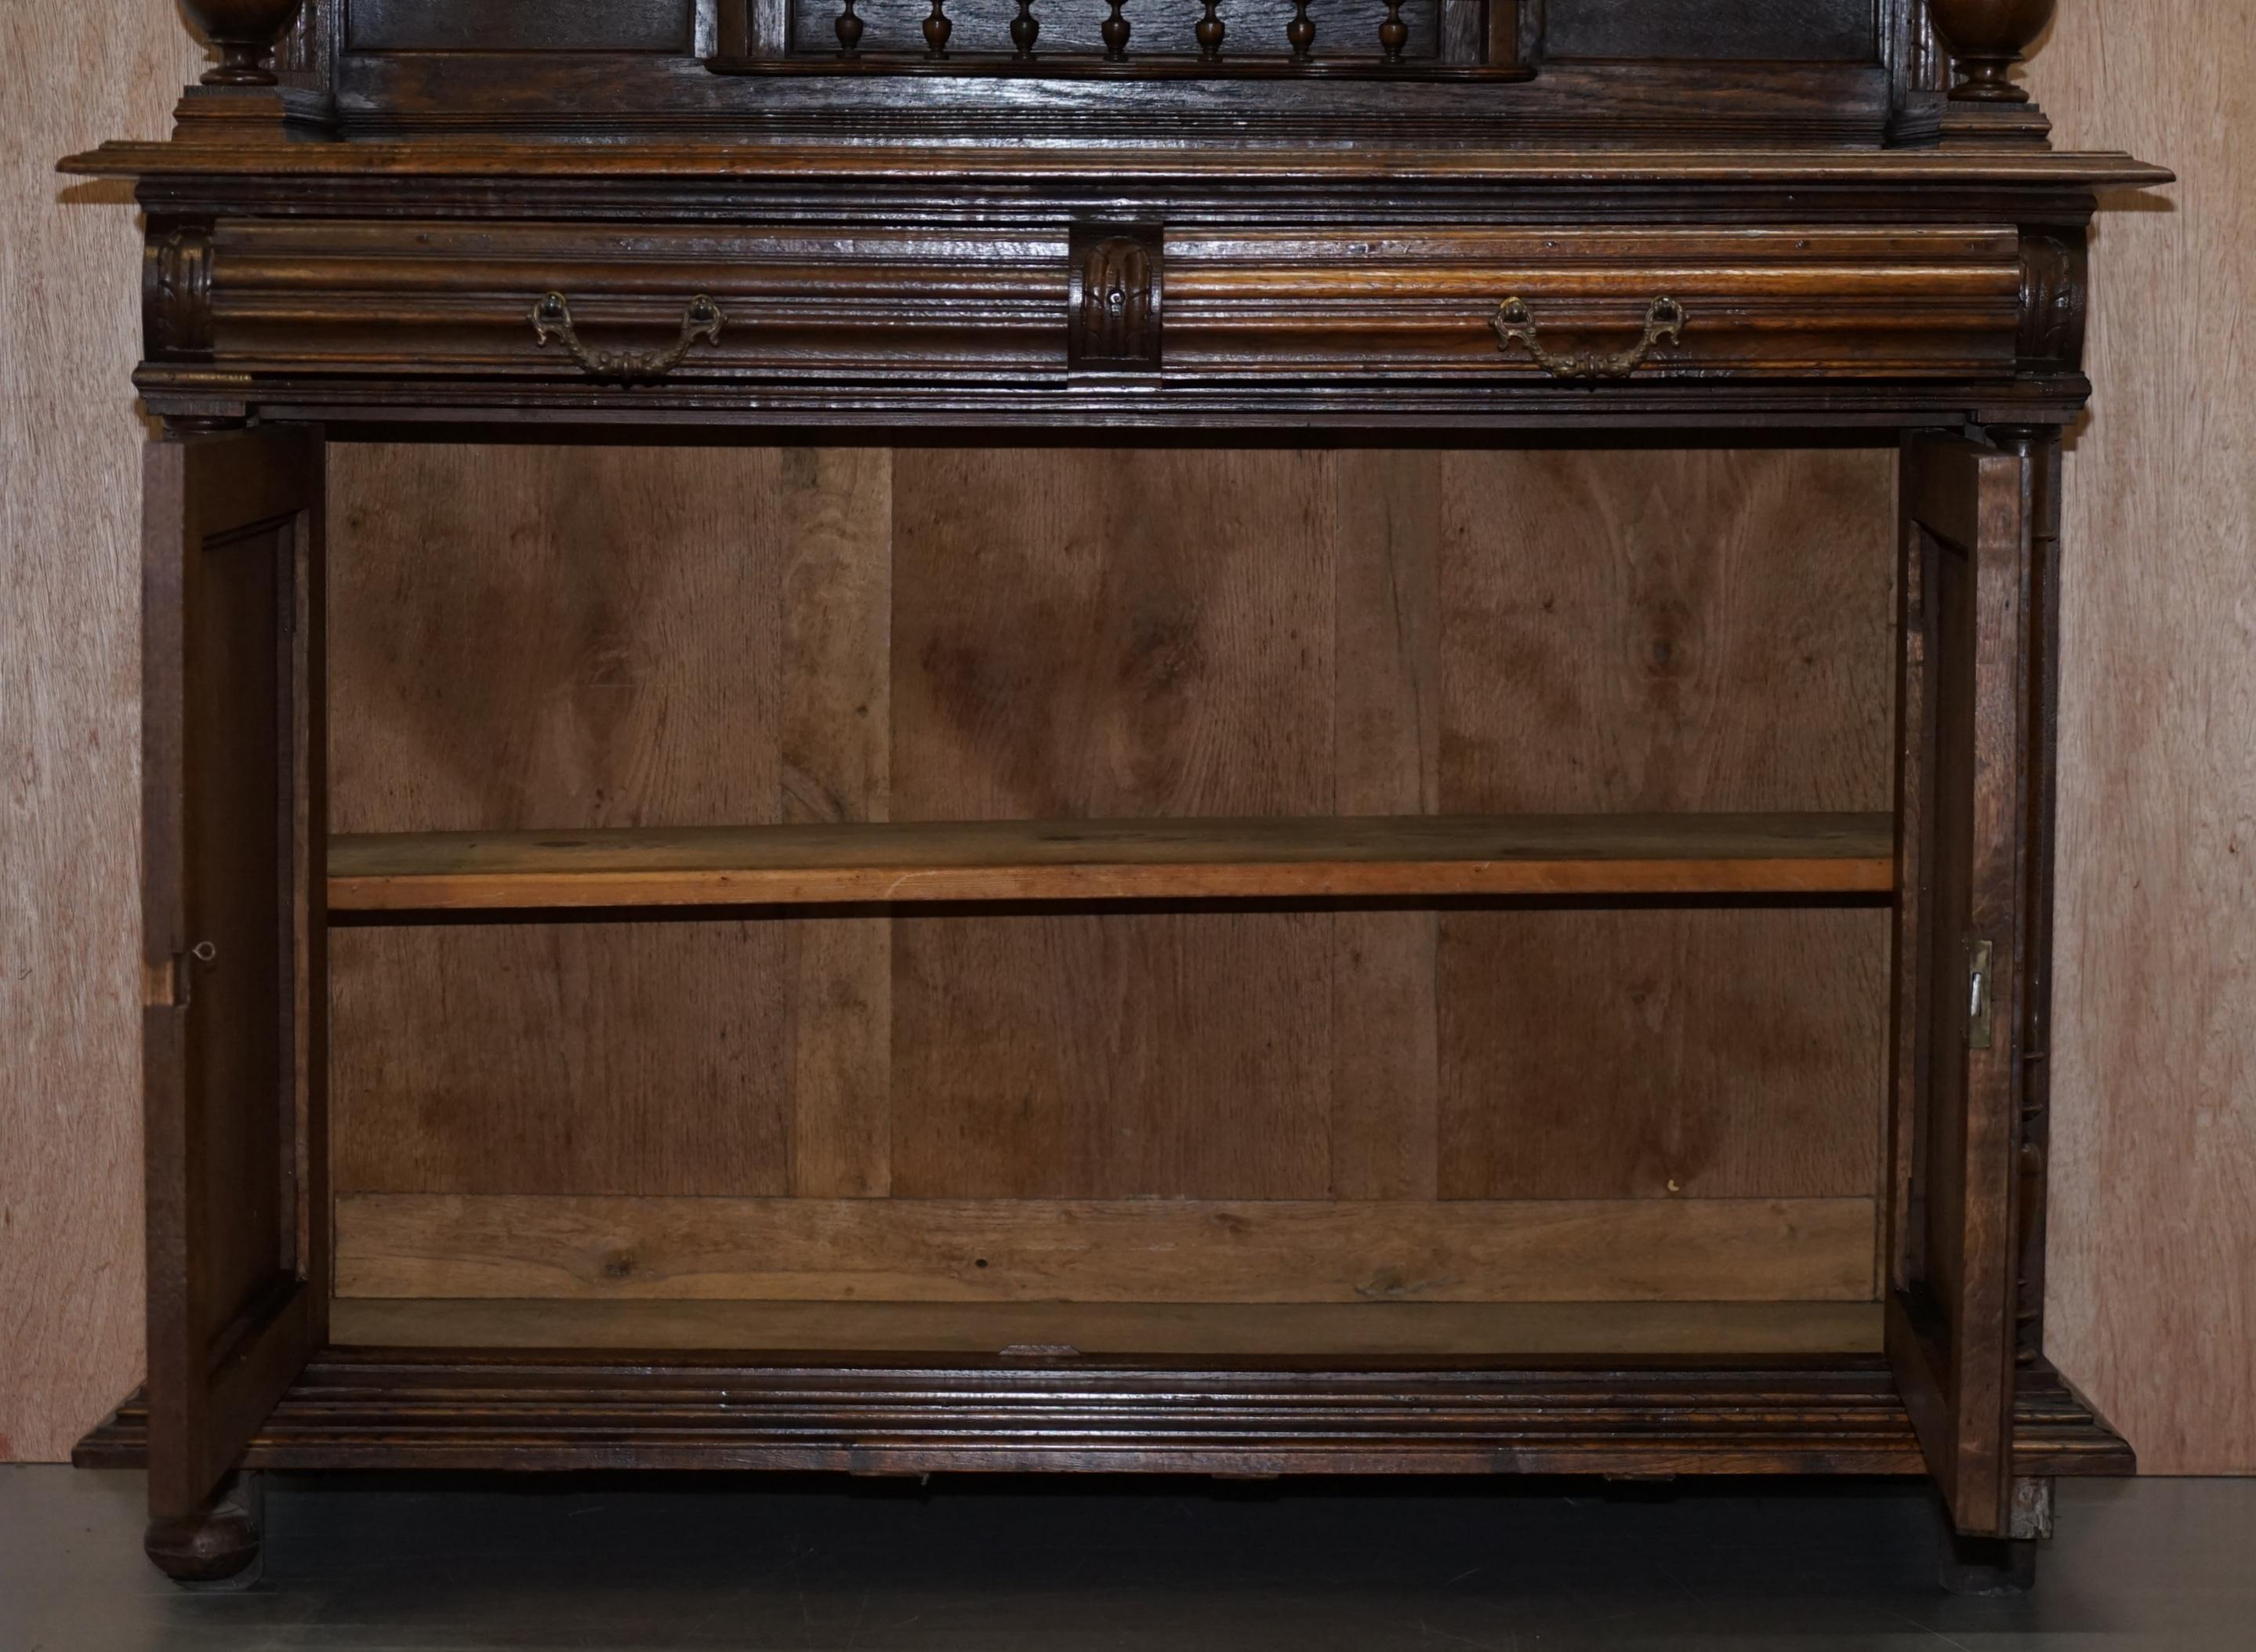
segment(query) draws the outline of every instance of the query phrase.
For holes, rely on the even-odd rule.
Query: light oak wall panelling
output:
[[[1870,1297],[1873,1199],[1423,1202],[588,1199],[366,1195],[339,1199],[337,1282],[339,1296],[389,1297],[750,1298],[809,1301],[1330,1302],[1863,1301]]]
[[[895,460],[892,806],[897,819],[1329,812],[1332,804],[1334,467],[1330,455],[1285,451],[902,449]],[[1322,1199],[1330,1189],[1331,920],[1318,912],[1148,912],[899,919],[894,929],[894,1192],[905,1197]]]
[[[729,454],[738,490],[691,510],[683,466],[713,475],[715,454],[552,453],[393,448],[341,455],[340,613],[376,615],[339,638],[340,824],[395,827],[842,818],[1420,811],[1437,805],[1445,759],[1470,776],[1463,808],[1798,805],[1860,800],[1858,728],[1886,719],[1832,664],[1885,622],[1885,573],[1856,536],[1811,531],[1886,494],[1885,454],[1827,455],[1832,492],[1794,493],[1794,454],[1511,453],[910,450],[894,457],[846,452]],[[1453,914],[1143,910],[1129,913],[802,919],[779,925],[372,931],[340,936],[341,1100],[347,1190],[701,1192],[798,1192],[946,1197],[1349,1198],[1856,1194],[1872,1185],[1863,1031],[1879,999],[1857,963],[1877,915],[1827,911]],[[1690,639],[1656,690],[1625,701],[1558,626],[1645,647],[1656,625]],[[1561,557],[1555,523],[1583,496],[1629,504],[1597,556]],[[1741,685],[1794,691],[1801,733],[1781,736],[1722,704]],[[1741,629],[1724,609],[1806,564],[1822,570],[1811,608],[1773,601]],[[512,601],[534,615],[516,656],[495,658],[482,640]],[[1650,750],[1691,731],[1706,768],[1650,777]],[[469,543],[435,555],[476,488],[483,520]],[[1443,1076],[1453,1096],[1447,1185],[1436,1161]],[[1671,516],[1688,497],[1724,524],[1713,537]],[[1481,767],[1498,749],[1521,764],[1519,789]],[[1435,1005],[1436,934],[1458,990]],[[671,1139],[637,1105],[692,1115]],[[742,531],[775,560],[726,550]],[[377,1003],[415,1036],[381,1035]]]
[[[783,586],[782,820],[796,824],[885,821],[890,811],[892,456],[889,450],[792,448],[781,456],[788,552]],[[892,924],[885,917],[807,917],[786,926],[793,992],[790,1011],[793,1103],[791,1192],[813,1197],[884,1196],[891,1185]]]
[[[894,1193],[906,1198],[1074,1198],[1323,1199],[1330,1189],[1330,921],[1324,913],[1215,910],[899,917],[895,920]]]
[[[1440,805],[1444,811],[1881,809],[1890,807],[1893,458],[1873,450],[1625,450],[1452,455],[1442,478]],[[1440,922],[1440,1135],[1444,1198],[1852,1195],[1875,1186],[1883,1071],[1887,926],[1879,909],[1448,912]]]
[[[1891,806],[1893,452],[1890,449],[1622,448],[1583,451],[1540,449],[1452,455],[1443,475],[1442,805],[1445,811],[1886,810]]]
[[[332,822],[339,832],[753,822],[778,819],[786,797],[785,730],[816,715],[783,693],[785,574],[794,568],[793,488],[779,449],[347,446],[332,450]],[[674,926],[582,925],[340,930],[333,937],[333,1133],[338,1190],[674,1193],[788,1192],[793,1114],[789,926],[737,922]]]
[[[1885,807],[1892,460],[1885,452],[1329,453],[996,453],[920,450],[898,460],[895,799],[899,818],[1428,809]],[[896,930],[896,1086],[918,1103],[897,1125],[897,1191],[916,1196],[1350,1198],[1861,1193],[1875,1177],[1886,927],[1879,911],[1332,914],[1327,948],[1310,914],[1234,913],[905,919]],[[1596,539],[1562,538],[1583,506],[1597,512]],[[1756,694],[1794,706],[1788,720],[1741,711]],[[1435,1003],[1436,932],[1454,989]],[[1512,1151],[1540,1134],[1557,1152]]]
[[[1566,910],[1447,917],[1441,944],[1442,1196],[1451,1199],[1816,1197],[1869,1192],[1876,1185],[1887,988],[1886,931],[1875,938],[1869,910]]]
[[[782,449],[344,444],[331,449],[332,828],[339,832],[723,823],[776,819],[782,790],[781,575],[786,565]]]
[[[1335,646],[1336,683],[1332,704],[1336,812],[1350,816],[1432,814],[1439,809],[1441,624],[1439,585],[1442,453],[1346,449],[1336,457]],[[1331,1186],[1336,1199],[1432,1199],[1438,1192],[1439,1063],[1435,910],[1346,910],[1333,915]]]
[[[128,378],[140,349],[138,227],[126,185],[65,181],[52,170],[57,158],[112,137],[161,137],[180,88],[206,65],[170,0],[124,0],[101,7],[10,4],[0,14],[0,1040],[11,1080],[0,1092],[0,1459],[56,1460],[140,1379],[143,1353],[139,1066],[137,705],[140,422]]]
[[[2097,238],[2090,361],[2097,410],[2069,457],[2063,546],[2063,630],[2048,1342],[2051,1355],[2133,1444],[2147,1473],[2256,1473],[2256,32],[2249,7],[2154,0],[2070,1],[2030,68],[2033,88],[2057,123],[2056,143],[2125,147],[2175,169],[2182,180],[2160,200],[2102,214]]]
[[[894,818],[948,819],[1319,812],[1329,810],[1334,455],[1283,449],[902,449],[895,455]]]
[[[736,923],[480,926],[333,931],[333,1163],[338,1192],[416,1191],[543,1193],[779,1194],[789,1192],[793,1098],[791,1081],[787,925]]]

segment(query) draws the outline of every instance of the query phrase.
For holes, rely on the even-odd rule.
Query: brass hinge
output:
[[[159,965],[143,967],[142,1002],[145,1008],[186,1009],[191,1001],[194,966],[211,967],[216,960],[216,949],[210,941],[200,942],[185,953],[176,954]]]
[[[1967,982],[1967,1047],[1970,1050],[1989,1050],[1993,1045],[1994,949],[1992,941],[1970,938],[1965,943],[1968,959]]]

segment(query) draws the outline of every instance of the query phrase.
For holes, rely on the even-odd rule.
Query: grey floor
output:
[[[2034,1595],[1988,1599],[1947,1597],[1932,1583],[1937,1538],[1924,1488],[1897,1482],[1697,1487],[1660,1497],[1510,1482],[1216,1487],[1204,1483],[758,1481],[527,1483],[292,1480],[270,1481],[265,1575],[248,1592],[189,1595],[168,1585],[140,1558],[137,1475],[0,1467],[0,1652],[315,1648],[864,1648],[871,1652],[1078,1652],[1082,1648],[1548,1651],[1583,1648],[2256,1648],[2256,1480],[2094,1482],[2064,1487],[2060,1529]]]

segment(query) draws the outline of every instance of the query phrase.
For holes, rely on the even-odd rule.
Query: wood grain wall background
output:
[[[2069,460],[2064,573],[2054,1149],[2048,1343],[2055,1360],[2133,1442],[2149,1472],[2256,1472],[2256,7],[2161,0],[2069,0],[2031,78],[2064,144],[2126,148],[2176,169],[2182,180],[2160,200],[2100,217],[2091,355],[2096,409]]]
[[[2232,152],[2256,87],[2256,24],[2241,7],[2062,0],[2065,15],[2032,76],[2067,142],[2128,147],[2180,169],[2172,204],[2109,215],[2100,234],[2093,370],[2101,409],[2072,460],[2062,826],[2051,1342],[2057,1359],[2133,1439],[2151,1472],[2256,1471],[2256,852],[2255,390],[2247,357],[2256,286],[2256,165]],[[155,135],[196,57],[168,0],[125,0],[104,8],[11,6],[0,34],[0,1458],[53,1459],[137,1378],[140,1287],[135,980],[134,566],[139,431],[123,390],[137,344],[133,229],[114,192],[66,185],[48,170],[55,156],[111,135]],[[805,454],[786,460],[832,471],[804,479],[802,545],[872,507],[850,458]],[[846,755],[827,773],[779,776],[786,807],[853,808],[889,784]],[[820,1002],[824,972],[867,972],[870,936],[842,924],[795,963]],[[850,1181],[857,1145],[842,1142],[824,1175]]]
[[[62,1457],[78,1431],[139,1380],[142,1287],[137,943],[138,450],[144,436],[125,377],[138,355],[138,237],[128,190],[60,179],[54,160],[109,136],[162,137],[180,87],[203,62],[170,0],[115,0],[100,6],[10,4],[0,11],[0,1459]]]

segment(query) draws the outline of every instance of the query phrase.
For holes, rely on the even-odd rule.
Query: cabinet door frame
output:
[[[324,613],[321,564],[323,442],[319,428],[285,426],[188,436],[151,445],[145,456],[143,598],[143,955],[150,1509],[156,1519],[195,1514],[235,1467],[245,1445],[328,1334],[329,1248],[326,1109]]]
[[[1914,433],[1901,446],[1901,641],[1899,875],[1889,1165],[1886,1343],[1892,1370],[1957,1529],[1969,1536],[2007,1536],[2013,1529],[2013,1445],[2026,1190],[2021,1171],[2027,1051],[2023,1009],[2044,962],[2031,954],[2047,931],[2031,921],[2030,858],[2042,817],[2033,812],[2033,681],[2038,645],[2033,548],[2041,444],[1998,446],[1965,436]]]

